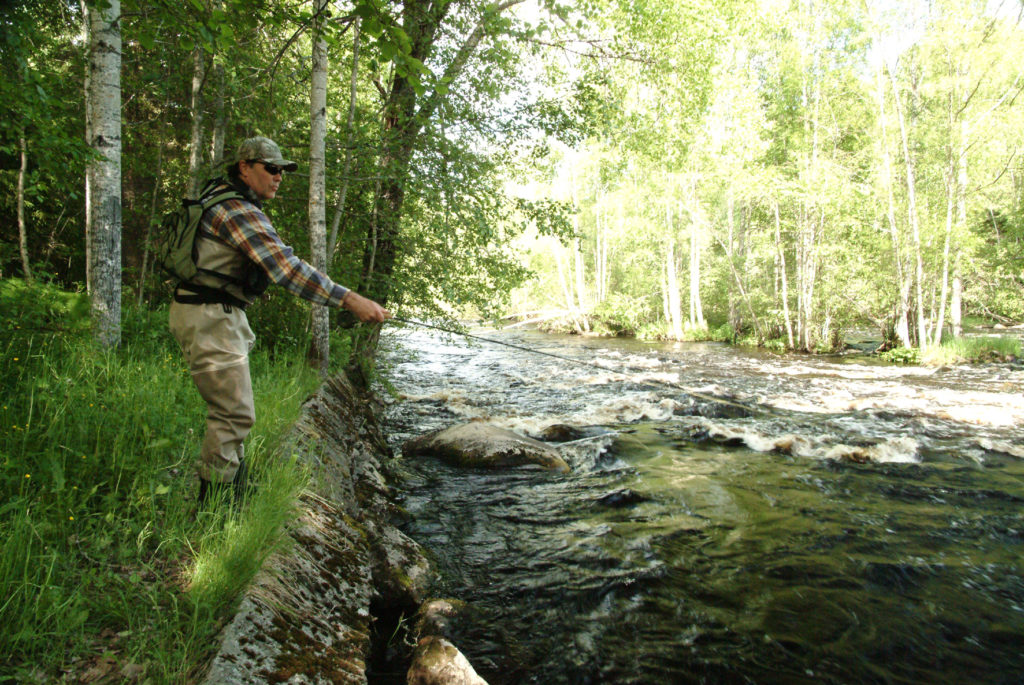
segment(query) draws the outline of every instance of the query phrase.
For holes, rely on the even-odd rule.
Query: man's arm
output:
[[[376,302],[360,295],[350,289],[342,299],[342,306],[350,311],[363,322],[373,322],[382,323],[387,319],[391,318],[392,314]]]
[[[281,285],[294,294],[317,304],[348,309],[362,321],[382,322],[392,315],[377,303],[335,283],[326,275],[295,255],[290,247],[284,244],[263,212],[249,203],[230,200],[215,207],[212,225],[215,233],[237,248],[262,267],[272,282]]]

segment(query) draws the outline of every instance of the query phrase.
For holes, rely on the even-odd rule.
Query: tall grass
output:
[[[214,646],[214,637],[244,586],[277,543],[306,477],[293,461],[279,455],[279,439],[319,380],[303,361],[302,349],[272,356],[257,350],[252,359],[257,420],[246,448],[257,488],[245,507],[224,506],[196,513],[193,461],[203,433],[205,410],[166,326],[166,312],[125,311],[122,348],[108,352],[93,346],[81,298],[41,286],[30,287],[10,280],[0,282],[0,587],[0,682],[41,682],[80,677],[188,682]]]
[[[943,339],[939,346],[926,348],[922,355],[923,363],[935,366],[961,363],[995,361],[1004,361],[1021,358],[1021,341],[1015,337],[988,336],[984,337],[960,337]]]
[[[1022,345],[1020,339],[1012,337],[988,336],[984,337],[945,337],[939,346],[934,346],[923,349],[900,347],[881,353],[881,358],[894,363],[905,364],[922,364],[930,366],[938,366],[968,363],[1008,361],[1021,358]]]

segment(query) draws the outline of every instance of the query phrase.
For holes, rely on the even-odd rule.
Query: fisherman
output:
[[[319,305],[347,309],[363,322],[382,322],[392,316],[383,306],[333,282],[329,277],[295,255],[290,247],[284,244],[263,212],[261,203],[276,196],[285,172],[295,172],[297,163],[284,159],[277,143],[265,137],[251,137],[240,144],[235,161],[227,170],[228,179],[217,179],[209,184],[203,196],[233,188],[245,199],[228,199],[209,208],[203,215],[196,243],[196,262],[201,271],[192,281],[178,284],[169,313],[169,327],[182,349],[196,387],[207,404],[207,425],[197,465],[200,481],[198,499],[201,505],[217,490],[227,490],[237,500],[244,496],[247,474],[243,444],[255,420],[248,354],[255,340],[244,311],[272,282],[285,287],[290,293]]]

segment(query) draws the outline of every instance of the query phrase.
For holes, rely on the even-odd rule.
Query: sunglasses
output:
[[[255,163],[262,164],[269,175],[274,176],[284,173],[284,168],[275,164],[267,163],[261,160],[249,160],[250,164]]]

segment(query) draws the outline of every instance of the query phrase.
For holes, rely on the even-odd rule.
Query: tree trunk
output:
[[[701,255],[697,222],[691,222],[690,245],[691,249],[689,269],[689,281],[690,325],[691,329],[700,329],[706,327],[706,321],[703,315],[702,302],[700,292],[700,271]]]
[[[572,203],[574,211],[573,218],[573,231],[574,235],[573,244],[574,283],[575,289],[577,310],[579,311],[581,324],[584,331],[589,332],[590,330],[585,301],[585,269],[579,225],[579,205],[575,177],[570,174],[570,190]]]
[[[674,251],[675,241],[675,232],[672,220],[671,205],[671,199],[666,204],[666,218],[667,232],[665,268],[668,310],[668,321],[670,325],[670,335],[672,339],[679,340],[683,339],[681,304],[680,289],[678,283]]]
[[[585,299],[585,267],[580,237],[576,237],[573,243],[574,247],[573,254],[574,258],[575,284],[575,288],[577,300],[577,306],[580,313],[581,324],[585,332],[590,331]]]
[[[781,236],[781,225],[778,200],[773,202],[775,224],[775,238],[781,283],[781,301],[783,312],[784,325],[786,330],[789,350],[795,348],[793,331],[790,316],[788,300],[788,285],[786,261]]]
[[[335,206],[330,233],[330,237],[327,244],[327,258],[328,264],[332,263],[334,254],[338,247],[337,241],[340,222],[343,213],[347,195],[353,150],[352,145],[354,133],[354,121],[357,98],[359,48],[361,35],[359,18],[357,16],[354,25],[352,64],[350,75],[349,106],[346,127],[345,158],[341,179],[341,186]]]
[[[924,274],[918,214],[916,204],[916,189],[913,160],[910,154],[908,137],[899,90],[893,73],[890,69],[890,76],[905,162],[907,190],[907,206],[908,218],[911,230],[916,268],[915,274],[918,340],[918,344],[922,349],[928,345],[927,329],[924,308],[923,286]]]
[[[950,309],[950,315],[952,332],[954,337],[959,337],[963,334],[962,327],[962,282],[958,275],[953,277],[952,289]]]
[[[157,163],[153,185],[149,218],[146,226],[141,267],[138,282],[137,304],[141,308],[144,295],[151,241],[152,227],[158,224],[159,218],[157,213],[159,193],[162,180],[163,144],[158,144],[157,149]]]
[[[224,155],[227,123],[228,119],[225,101],[226,82],[223,65],[220,57],[215,57],[212,69],[216,88],[216,92],[214,100],[214,124],[211,139],[210,158],[212,164],[218,165],[226,161]]]
[[[725,244],[726,259],[730,265],[731,270],[735,268],[735,247],[736,243],[735,216],[735,203],[732,183],[730,181],[726,189],[726,213],[727,237]],[[733,280],[729,278],[727,287],[728,309],[728,324],[735,333],[739,331],[739,317],[735,286]]]
[[[701,258],[700,235],[700,229],[702,214],[696,195],[696,182],[693,187],[690,229],[689,289],[689,298],[690,308],[689,327],[693,330],[707,327],[703,312],[700,291]]]
[[[881,134],[879,143],[880,155],[882,159],[883,179],[887,195],[887,208],[886,212],[893,252],[894,265],[899,297],[895,319],[895,333],[902,346],[909,348],[911,345],[909,323],[909,288],[905,286],[905,279],[901,243],[895,212],[895,202],[892,178],[891,159],[888,148],[887,127],[887,119],[884,103],[885,88],[881,63],[876,72],[876,93],[878,101],[880,130]]]
[[[85,177],[84,200],[85,265],[86,285],[86,292],[91,296],[91,266],[92,262],[91,251],[91,227],[92,223],[91,212],[91,200],[92,192],[88,168]],[[89,105],[92,77],[92,63],[88,57],[85,61],[85,72],[83,76],[84,109],[83,113],[86,145],[92,146],[93,132],[91,114]],[[79,0],[83,20],[82,45],[91,46],[91,29],[89,17],[89,8],[87,0]]]
[[[394,290],[392,278],[400,247],[400,233],[402,213],[411,161],[420,131],[446,96],[447,90],[436,89],[424,95],[420,104],[412,83],[400,72],[396,72],[383,106],[380,169],[381,180],[374,202],[374,219],[369,230],[369,240],[364,252],[362,290],[372,299],[386,306]],[[422,61],[428,60],[442,23],[452,7],[451,2],[431,3],[426,0],[407,0],[402,6],[402,28],[409,39],[409,57]],[[441,83],[452,83],[463,71],[470,57],[487,34],[489,21],[523,0],[507,0],[493,4],[481,17],[444,70]],[[367,380],[360,369],[371,366],[380,326],[370,326],[354,338],[352,358],[355,383],[360,384]]]
[[[562,247],[559,243],[554,252],[559,280],[565,302],[566,310],[571,314],[574,326],[578,332],[583,332],[580,328],[573,297],[565,271],[567,270],[563,264],[562,251]]]
[[[105,10],[87,1],[85,19],[89,24],[89,75],[86,102],[89,142],[97,157],[87,164],[89,203],[87,234],[90,238],[89,288],[97,337],[102,346],[115,347],[120,341],[121,284],[121,126],[120,105],[121,37],[118,22],[120,15],[120,0],[105,0]]]
[[[17,218],[19,237],[19,249],[25,281],[33,281],[28,253],[27,236],[27,230],[25,216],[25,179],[27,172],[27,143],[22,129],[22,134],[19,138],[20,162],[17,185]]]
[[[323,272],[327,270],[325,195],[326,178],[325,159],[327,74],[328,64],[326,43],[322,35],[327,0],[313,0],[313,11],[316,18],[314,28],[310,104],[310,158],[309,210],[312,264]],[[327,376],[329,363],[329,312],[325,306],[312,308],[312,358],[323,379]]]
[[[960,126],[960,140],[956,190],[957,194],[957,219],[956,223],[957,235],[962,235],[966,231],[967,219],[967,211],[966,202],[968,178],[967,154],[969,143],[969,128],[966,120],[961,119]],[[950,316],[953,336],[958,337],[962,335],[962,282],[960,276],[960,268],[959,249],[952,264],[953,274],[953,288],[950,306]]]
[[[213,113],[214,119],[211,137],[210,160],[212,165],[218,165],[226,161],[224,157],[224,149],[226,136],[227,118],[225,101],[226,97],[226,80],[224,71],[223,58],[219,53],[215,53],[212,58],[212,64],[211,69],[216,90],[214,96]],[[213,0],[211,7],[214,12],[221,10],[223,5],[222,0]]]
[[[193,75],[191,87],[191,113],[192,121],[190,143],[189,172],[189,197],[196,199],[202,185],[202,168],[203,123],[202,88],[205,77],[205,58],[203,48],[197,45],[193,51]]]
[[[953,220],[955,199],[954,180],[952,176],[952,170],[947,170],[947,193],[945,230],[943,250],[942,271],[940,294],[938,300],[938,310],[932,344],[936,346],[940,345],[945,321],[945,309],[949,286],[951,236],[953,228]]]

